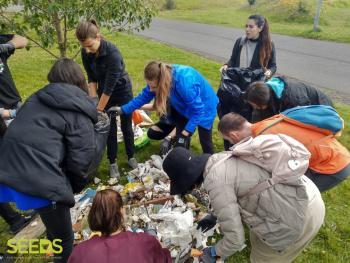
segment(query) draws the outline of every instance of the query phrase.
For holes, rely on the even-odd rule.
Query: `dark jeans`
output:
[[[7,224],[12,225],[18,222],[22,219],[22,216],[11,207],[9,203],[0,203],[0,216],[5,220]]]
[[[312,180],[321,192],[326,191],[334,187],[346,179],[350,174],[350,165],[347,165],[345,168],[338,172],[334,174],[320,174],[316,172],[309,169],[307,171],[305,174],[308,178]]]
[[[55,254],[54,262],[67,262],[70,255],[73,249],[74,234],[73,233],[71,220],[70,209],[68,206],[61,204],[57,203],[56,205],[52,205],[37,209],[42,220],[46,228],[47,238],[51,241],[55,239],[61,239],[63,250],[61,254]]]

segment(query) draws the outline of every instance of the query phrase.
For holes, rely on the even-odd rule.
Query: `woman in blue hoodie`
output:
[[[144,71],[144,75],[147,85],[139,95],[131,101],[121,107],[114,107],[110,110],[116,111],[119,114],[130,114],[135,110],[140,108],[154,99],[153,108],[160,116],[165,116],[170,112],[175,124],[176,132],[176,137],[175,146],[181,146],[189,149],[190,138],[198,126],[199,139],[204,153],[214,153],[212,138],[212,128],[216,113],[218,99],[213,89],[205,78],[200,73],[190,66],[180,65],[169,65],[161,62],[153,61],[147,64]]]

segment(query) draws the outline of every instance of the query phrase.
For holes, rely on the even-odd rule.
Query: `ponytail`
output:
[[[99,28],[96,21],[97,20],[91,19],[87,21],[81,21],[77,28],[76,29],[76,36],[79,41],[82,42],[89,38],[96,39],[99,33]]]
[[[171,67],[170,65],[160,62],[155,61],[151,61],[146,65],[144,72],[144,76],[146,80],[152,81],[157,80],[158,82],[158,87],[156,90],[156,96],[155,101],[153,106],[156,111],[159,115],[167,115],[167,102],[171,87],[172,84]]]
[[[271,37],[269,29],[269,24],[267,19],[260,15],[252,15],[247,19],[251,19],[255,21],[258,27],[262,29],[259,35],[260,44],[259,57],[259,62],[261,66],[265,69],[267,69],[268,63],[271,57],[272,51],[272,44]]]

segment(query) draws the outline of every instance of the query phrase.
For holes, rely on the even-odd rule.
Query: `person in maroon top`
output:
[[[123,204],[122,199],[118,192],[110,189],[106,189],[98,192],[95,197],[88,217],[88,222],[91,230],[101,232],[101,237],[95,236],[88,240],[81,243],[75,247],[67,263],[78,263],[82,262],[87,263],[111,263],[118,262],[137,263],[141,262],[164,263],[172,262],[170,252],[166,249],[162,248],[158,240],[152,235],[145,233],[135,233],[123,230]]]

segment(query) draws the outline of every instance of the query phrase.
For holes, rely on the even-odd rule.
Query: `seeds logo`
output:
[[[7,244],[8,248],[7,253],[12,254],[45,254],[49,253],[58,254],[62,253],[63,249],[61,245],[62,241],[61,239],[55,239],[51,242],[50,240],[46,239],[8,239]]]

